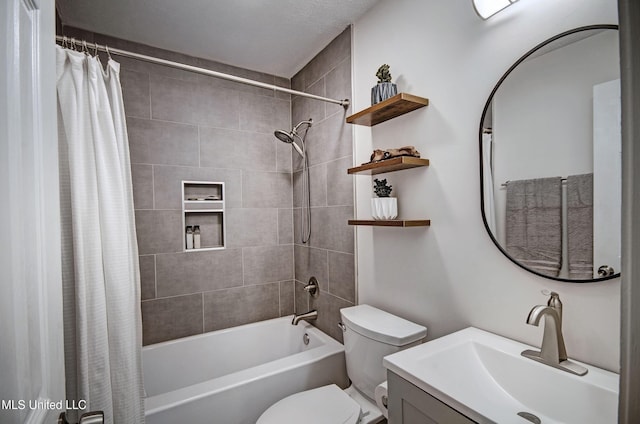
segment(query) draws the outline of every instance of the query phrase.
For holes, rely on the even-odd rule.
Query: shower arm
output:
[[[309,126],[313,125],[312,124],[312,120],[311,118],[308,120],[299,122],[292,130],[292,134],[293,132],[296,136],[297,135],[297,131],[299,128],[301,126],[305,124]],[[300,138],[299,135],[298,138]]]

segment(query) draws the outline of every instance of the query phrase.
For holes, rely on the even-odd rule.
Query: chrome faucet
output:
[[[588,370],[583,367],[568,360],[561,327],[562,317],[562,304],[557,293],[551,291],[551,296],[547,305],[538,305],[533,307],[527,318],[526,323],[530,325],[538,326],[542,317],[545,316],[543,339],[540,351],[530,350],[525,350],[520,354],[523,356],[553,367],[581,376],[586,374]]]
[[[317,310],[312,310],[305,313],[297,315],[298,314],[294,315],[292,322],[292,325],[296,325],[302,320],[309,322],[308,321],[316,320],[318,318],[318,314]]]

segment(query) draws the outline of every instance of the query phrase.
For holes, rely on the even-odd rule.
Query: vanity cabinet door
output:
[[[389,424],[472,424],[476,423],[427,393],[390,371],[388,371],[388,398]]]

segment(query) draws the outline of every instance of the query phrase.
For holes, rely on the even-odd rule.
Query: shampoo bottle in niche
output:
[[[186,249],[189,250],[194,248],[194,242],[193,231],[192,226],[187,226],[186,229]]]
[[[200,249],[201,247],[201,240],[200,229],[199,225],[195,225],[193,231],[193,248],[196,249]]]

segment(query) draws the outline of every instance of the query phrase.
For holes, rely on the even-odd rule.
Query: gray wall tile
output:
[[[203,317],[202,313],[203,307],[202,298],[202,294],[194,294],[196,295],[182,296],[144,301],[141,304],[143,335],[143,345],[156,343],[202,333],[203,329]]]
[[[285,173],[243,171],[243,207],[248,208],[283,208],[292,206],[291,186],[292,188],[291,174]]]
[[[326,163],[327,172],[326,170],[327,177],[326,181],[327,187],[327,206],[353,206],[354,200],[354,191],[353,193],[354,176],[347,174],[347,169],[353,166],[353,160],[351,155],[346,157]]]
[[[294,264],[293,245],[283,245],[279,246],[249,247],[243,249],[244,284],[249,285],[260,284],[293,279],[294,275]]]
[[[327,168],[326,164],[318,164],[320,165],[313,166],[309,168],[309,180],[311,204],[312,207],[321,206],[327,206],[327,197],[328,193],[327,188]]]
[[[253,246],[276,245],[278,236],[278,209],[243,209],[233,209],[227,210],[225,216],[227,220],[226,228],[227,232],[227,241],[228,247],[244,247]]]
[[[294,285],[295,313],[299,314],[308,312],[311,308],[310,307],[310,302],[309,300],[311,296],[304,290],[305,283],[300,282],[296,281]]]
[[[307,151],[309,152],[309,162],[311,166],[347,156],[352,155],[352,127],[344,122],[345,117],[341,114],[335,114],[318,123],[308,132],[306,140]]]
[[[326,96],[330,98],[339,99],[349,99],[352,97],[351,82],[351,62],[350,57],[347,57],[325,76],[326,88]],[[325,103],[326,111],[327,116],[340,112],[349,115],[353,113],[351,105],[345,110],[343,106],[331,103]]]
[[[310,308],[318,310],[318,319],[313,324],[318,328],[343,344],[343,335],[341,330],[338,326],[338,324],[341,320],[340,309],[347,307],[353,306],[354,304],[343,299],[334,296],[327,292],[322,292],[318,298],[311,298],[310,303]]]
[[[353,253],[354,246],[353,237],[353,228],[347,224],[348,219],[353,219],[353,207],[343,206],[332,206],[330,207],[315,207],[311,208],[311,238],[309,245],[316,248],[325,249],[348,253]],[[301,209],[294,209],[294,243],[300,243]]]
[[[181,210],[181,181],[185,180],[198,181],[225,182],[225,208],[231,208],[240,207],[242,196],[242,175],[240,170],[207,168],[166,166],[154,166],[154,175],[155,207],[159,209],[172,209]]]
[[[198,166],[199,156],[198,128],[194,126],[128,117],[127,121],[131,159],[132,163],[177,165]]]
[[[122,89],[123,100],[125,111],[125,115],[131,117],[136,117],[150,119],[149,73],[138,72],[122,68],[120,74],[120,78]]]
[[[297,96],[293,96],[291,104],[291,117],[292,127],[303,120],[307,120],[311,117],[315,122],[319,122],[320,117],[316,115],[315,117],[310,114],[311,103],[319,103],[319,101],[313,100],[305,97]]]
[[[200,165],[204,167],[223,168],[234,168],[247,170],[276,171],[276,143],[282,144],[271,134],[203,127],[200,130]]]
[[[277,140],[274,135],[274,140],[276,140],[276,171],[281,172],[286,172],[290,173],[292,170],[292,159],[293,149],[291,145]],[[288,128],[284,130],[288,130]]]
[[[292,209],[278,209],[278,244],[291,244],[294,242],[293,235],[294,234],[293,227],[293,213]]]
[[[320,164],[309,168],[309,185],[310,203],[312,207],[323,206],[327,206],[327,169],[325,164]],[[303,171],[297,171],[293,173],[293,207],[303,207]]]
[[[325,107],[325,102],[315,100],[300,96],[296,96],[292,102],[292,126],[304,120],[312,119],[314,123],[322,121],[326,116]],[[316,95],[326,97],[325,84],[324,78],[321,78],[310,86],[305,89],[305,92]],[[313,127],[308,131],[313,131]]]
[[[280,316],[292,315],[295,311],[294,286],[295,283],[294,280],[280,282]]]
[[[295,255],[295,279],[306,284],[312,276],[315,276],[322,290],[327,290],[328,272],[328,259],[326,250],[307,247],[300,245],[295,245],[294,253]]]
[[[287,88],[291,88],[291,83],[289,79],[283,77],[278,77],[277,75],[274,79],[275,86]],[[281,92],[277,91],[279,92],[276,92],[276,96],[277,98],[289,101],[291,100],[291,95],[287,93]]]
[[[256,132],[260,132],[268,134],[273,134],[274,129],[289,129],[291,120],[290,111],[290,101],[279,99],[271,97],[257,96],[245,93],[240,94],[240,129]]]
[[[153,210],[138,210],[135,212],[137,237],[139,253],[142,255],[146,254],[179,252],[183,250],[183,235],[181,211]]]
[[[140,278],[141,294],[141,300],[153,299],[156,297],[155,265],[155,255],[144,255],[139,257]]]
[[[224,128],[239,128],[239,95],[237,91],[213,86],[204,81],[193,82],[161,77],[152,75],[150,79],[151,109],[153,119]]]
[[[327,207],[311,208],[312,237],[311,242],[311,246],[347,253],[354,253],[353,228],[347,224],[348,220],[353,218],[353,207],[339,206],[334,207]]]
[[[342,298],[351,302],[355,302],[355,261],[354,254],[349,254],[330,251],[328,253],[329,272],[328,291],[334,295]]]
[[[196,293],[243,285],[242,254],[241,249],[225,249],[223,250],[164,254],[156,256],[157,282],[157,297],[163,297]]]
[[[257,81],[269,84],[274,84],[275,76],[251,70],[241,68],[226,64],[205,59],[197,58],[198,66],[207,69],[243,78],[251,79]],[[230,89],[255,95],[274,97],[273,90],[248,85],[219,78],[211,77],[203,75],[199,75],[200,79],[205,81],[215,87]]]
[[[304,91],[306,87],[305,84],[304,72],[304,68],[291,78],[291,87],[293,90],[300,91]],[[292,101],[297,97],[293,96],[292,96]]]
[[[204,293],[204,325],[205,331],[211,331],[278,317],[279,313],[279,282],[275,283],[241,287]]]
[[[153,209],[153,170],[151,165],[132,164],[131,167],[132,180],[134,203],[134,209]]]

